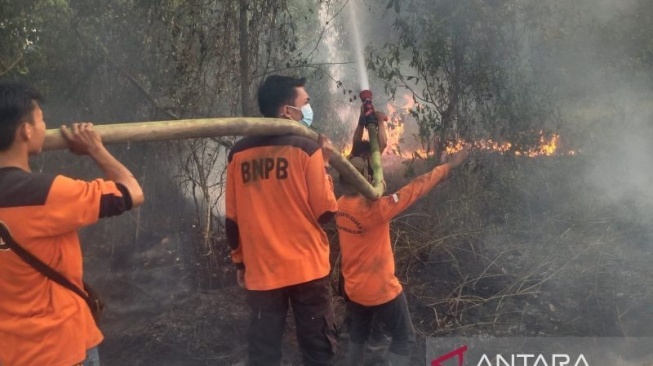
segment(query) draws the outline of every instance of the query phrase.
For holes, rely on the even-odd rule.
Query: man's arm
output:
[[[227,240],[231,249],[231,259],[236,267],[237,273],[237,282],[241,287],[245,287],[244,277],[245,267],[243,259],[242,247],[240,242],[238,225],[237,220],[236,200],[235,181],[235,171],[234,164],[230,161],[227,167],[225,202],[226,219],[225,224]]]
[[[65,125],[61,127],[62,134],[67,141],[72,152],[79,155],[89,155],[96,163],[107,179],[121,185],[126,188],[130,197],[132,208],[140,206],[144,203],[144,194],[140,185],[129,170],[110,153],[104,146],[98,133],[92,129],[92,123],[74,123],[69,130]]]
[[[226,221],[225,219],[226,236],[231,249],[231,254],[232,262],[239,268],[244,268],[242,253],[242,249],[240,244],[239,231],[237,219],[235,180],[235,172],[234,163],[229,162],[227,169],[226,184],[225,201]]]
[[[387,141],[386,122],[388,118],[386,114],[382,112],[377,111],[376,114],[377,124],[378,128],[379,148],[380,153],[382,154],[387,146]],[[353,136],[352,142],[352,146],[358,141],[362,141],[365,128],[364,124],[359,122],[355,130]],[[362,113],[359,119],[362,118]]]
[[[422,197],[448,176],[450,170],[460,165],[466,158],[468,154],[468,148],[464,149],[452,155],[448,162],[438,166],[429,172],[415,179],[395,193],[389,196],[382,197],[381,208],[381,213],[384,219],[388,221],[409,207],[420,198]]]
[[[364,130],[365,129],[364,125],[358,124],[354,132],[352,142],[352,147],[356,142],[361,141],[362,141]]]
[[[69,128],[62,126],[61,132],[69,145],[69,149],[74,153],[81,155],[88,155],[92,157],[104,174],[107,179],[96,179],[92,181],[78,180],[59,175],[51,183],[46,203],[47,207],[39,225],[40,235],[47,236],[59,235],[95,223],[101,218],[118,215],[142,204],[144,200],[142,189],[129,170],[105,149],[97,132],[93,131],[90,123],[75,123]]]
[[[376,115],[378,127],[379,150],[382,155],[387,145],[387,141],[386,122],[388,118],[386,114],[382,112],[376,112]]]

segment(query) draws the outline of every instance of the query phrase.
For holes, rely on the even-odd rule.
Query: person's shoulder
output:
[[[240,151],[245,149],[249,146],[255,143],[255,141],[261,138],[261,136],[246,136],[236,141],[231,149],[232,152],[235,152]]]
[[[231,161],[234,154],[250,149],[262,147],[277,146],[291,146],[299,149],[310,155],[320,148],[317,142],[307,137],[294,135],[280,135],[276,136],[248,136],[241,139],[236,142],[230,151],[228,160]]]
[[[0,201],[2,201],[2,205],[9,206],[29,206],[40,205],[44,203],[54,183],[56,176],[48,173],[38,173],[29,172],[16,168],[2,168],[0,171]]]
[[[232,160],[234,154],[251,148],[259,146],[261,141],[266,137],[264,136],[245,136],[234,143],[233,147],[229,150],[228,161]]]
[[[291,135],[280,135],[273,138],[276,145],[280,145],[291,146],[302,150],[308,154],[308,155],[312,155],[315,151],[319,149],[319,146],[317,142],[309,138],[303,136]]]
[[[399,197],[399,192],[393,192],[395,193],[385,195],[383,196],[379,199],[375,201],[378,205],[394,205],[398,203],[399,201],[400,195]]]
[[[2,173],[3,179],[12,184],[17,184],[19,181],[21,186],[29,187],[38,186],[50,186],[55,179],[57,175],[49,173],[35,172],[30,172],[17,168],[2,168],[0,170]]]
[[[366,197],[360,194],[345,194],[338,198],[337,202],[340,209],[340,205],[350,207],[355,207],[364,209],[368,209],[378,204],[380,200],[373,200]]]

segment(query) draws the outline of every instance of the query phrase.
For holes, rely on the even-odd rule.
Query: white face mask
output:
[[[302,112],[302,117],[300,121],[304,123],[308,126],[310,127],[312,123],[313,119],[313,112],[312,108],[310,104],[306,104],[300,108],[299,108],[293,106],[289,106],[289,107],[294,109],[299,110]]]

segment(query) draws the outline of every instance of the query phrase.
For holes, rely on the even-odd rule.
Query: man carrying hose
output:
[[[449,174],[450,169],[458,166],[466,159],[468,152],[466,148],[452,155],[448,162],[417,178],[392,195],[384,196],[377,200],[371,200],[359,194],[345,177],[341,177],[344,195],[338,199],[338,209],[336,220],[342,257],[342,269],[345,285],[345,292],[350,302],[349,310],[352,318],[349,334],[349,342],[344,365],[361,365],[364,358],[365,344],[370,334],[373,322],[381,322],[392,338],[387,359],[392,366],[409,365],[410,359],[410,351],[415,341],[415,334],[408,309],[405,295],[395,273],[395,265],[390,238],[390,221],[433,188]],[[366,163],[361,159],[351,159],[352,163],[359,172],[363,173]]]
[[[129,170],[108,152],[90,123],[74,123],[70,129],[62,127],[62,132],[72,152],[90,156],[107,178],[86,182],[59,175],[31,172],[28,158],[41,152],[46,129],[42,111],[39,105],[42,99],[38,92],[24,85],[16,84],[0,84],[0,219],[15,243],[79,288],[83,287],[82,255],[77,229],[95,223],[101,218],[116,215],[142,204],[144,200],[142,189]],[[99,365],[97,347],[103,337],[94,320],[88,305],[80,295],[50,279],[24,260],[10,239],[4,235],[0,240],[0,365],[48,366]]]
[[[304,365],[332,365],[336,346],[335,327],[328,276],[330,271],[328,238],[321,226],[332,219],[337,207],[331,177],[325,172],[333,146],[323,135],[318,143],[307,138],[293,135],[277,136],[252,136],[241,139],[235,145],[228,156],[226,202],[226,234],[232,249],[231,257],[237,268],[237,280],[247,291],[247,302],[251,310],[251,319],[247,337],[249,345],[249,365],[280,365],[282,338],[288,307],[292,307]],[[264,117],[289,119],[311,125],[313,115],[305,87],[305,79],[274,75],[267,78],[258,90],[259,108]]]

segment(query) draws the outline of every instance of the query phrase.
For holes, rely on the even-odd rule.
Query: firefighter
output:
[[[292,307],[304,365],[332,365],[335,353],[336,337],[329,278],[330,267],[328,238],[321,226],[331,220],[337,208],[331,176],[325,172],[333,146],[323,135],[318,143],[307,138],[293,135],[278,136],[254,136],[243,138],[234,145],[228,157],[226,200],[226,233],[232,249],[231,258],[237,269],[237,280],[247,291],[247,300],[251,313],[248,335],[249,365],[280,365],[282,339],[288,308]],[[306,79],[272,75],[267,78],[258,90],[259,111],[266,117],[288,119],[311,126],[313,114],[308,93],[304,87]]]
[[[395,275],[395,265],[390,238],[390,221],[446,178],[450,170],[460,165],[469,154],[466,148],[451,156],[448,162],[415,179],[394,194],[384,196],[377,200],[371,200],[358,193],[345,177],[340,177],[344,194],[338,200],[338,211],[336,215],[336,222],[341,250],[342,270],[344,278],[345,292],[350,302],[349,310],[352,319],[349,331],[349,341],[344,365],[358,365],[363,362],[365,351],[365,343],[368,339],[372,328],[373,321],[382,323],[392,339],[387,356],[388,361],[392,366],[409,365],[411,349],[415,341],[415,334],[402,287]],[[361,158],[352,158],[351,162],[362,175],[367,163]]]
[[[62,133],[73,153],[89,156],[104,174],[105,178],[86,181],[70,178],[62,175],[32,172],[28,158],[41,152],[47,127],[40,105],[44,98],[35,90],[23,84],[0,84],[0,218],[17,244],[24,250],[78,287],[83,288],[83,257],[77,230],[95,223],[102,218],[117,215],[139,206],[144,202],[143,190],[131,172],[105,148],[98,133],[92,129],[92,123],[73,123],[70,127],[62,126]],[[0,238],[0,361],[0,365],[48,365],[52,366],[99,365],[98,346],[103,337],[85,300],[71,290],[54,282],[22,257],[15,246],[10,246]]]
[[[373,182],[373,172],[370,161],[371,153],[371,145],[369,140],[364,140],[363,138],[365,127],[364,110],[361,106],[358,123],[353,135],[352,149],[347,158],[353,165],[363,167],[359,171],[369,182]],[[339,294],[344,299],[346,311],[343,322],[344,336],[348,336],[349,329],[351,325],[351,315],[349,298],[344,290],[344,278],[340,269],[338,281],[338,288]],[[388,118],[386,114],[377,110],[375,114],[378,133],[379,148],[381,155],[387,146],[386,122]],[[382,325],[378,322],[373,322],[373,326],[368,345],[368,350],[372,351],[381,347],[387,340],[383,330]]]

